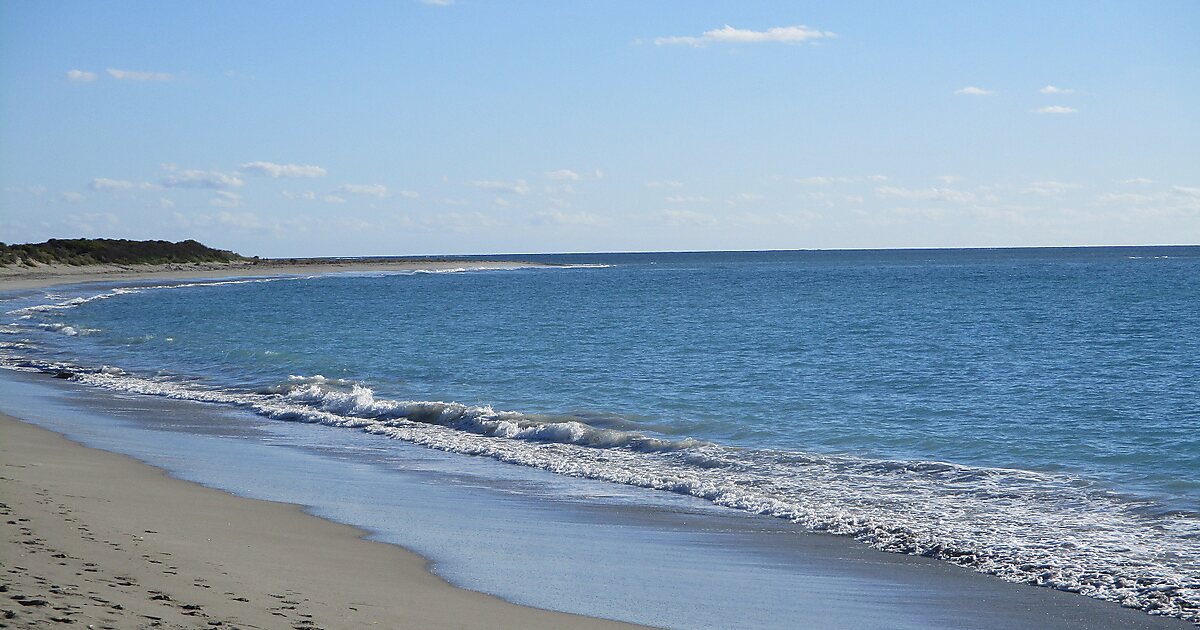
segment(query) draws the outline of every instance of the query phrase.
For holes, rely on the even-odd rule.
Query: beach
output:
[[[33,289],[62,284],[113,282],[151,280],[207,279],[217,278],[305,275],[337,273],[370,273],[450,270],[455,269],[491,269],[530,265],[531,263],[512,261],[473,261],[446,259],[379,259],[357,260],[323,259],[268,259],[232,262],[148,264],[130,265],[88,265],[42,264],[35,266],[0,266],[0,290],[16,290]]]
[[[384,628],[615,628],[632,626],[513,605],[489,596],[456,588],[428,572],[424,558],[393,545],[363,540],[364,531],[307,515],[297,506],[245,499],[172,478],[158,470],[122,456],[80,446],[60,436],[5,415],[0,417],[0,451],[5,555],[0,564],[4,572],[0,623],[14,628],[55,622],[102,628],[166,627],[321,628],[379,627]]]

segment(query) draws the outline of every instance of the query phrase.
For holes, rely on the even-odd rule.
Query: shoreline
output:
[[[223,263],[179,263],[136,265],[97,265],[75,266],[59,264],[40,265],[35,267],[0,267],[0,290],[26,290],[66,284],[147,280],[174,280],[328,274],[333,273],[373,272],[432,271],[455,269],[481,270],[520,267],[543,267],[549,265],[520,261],[494,261],[439,259],[422,260],[412,259],[389,260],[379,259],[350,260],[334,259],[281,259]]]
[[[168,627],[383,627],[632,628],[623,623],[522,606],[452,585],[428,571],[428,560],[399,546],[365,539],[366,531],[310,515],[299,506],[244,498],[169,476],[165,471],[125,456],[80,445],[57,433],[0,413],[0,453],[6,545],[11,552],[0,563],[6,577],[0,612],[0,625],[52,621],[109,627],[160,625]]]
[[[519,548],[558,535],[564,526],[599,549],[561,556],[588,565],[631,553],[622,563],[670,580],[678,597],[707,588],[677,571],[657,572],[681,557],[683,570],[709,573],[737,600],[743,597],[794,600],[789,616],[758,618],[746,627],[912,628],[961,627],[998,630],[1015,627],[1144,629],[1193,627],[1192,623],[1054,589],[1014,583],[929,558],[881,552],[831,534],[801,533],[780,522],[697,521],[694,513],[590,505],[568,518],[559,509],[527,511],[518,504],[508,515],[545,519],[546,524],[508,523],[504,513],[488,508],[483,513],[501,517],[479,528],[457,526],[459,509],[450,508],[448,518],[427,516],[451,506],[484,507],[457,489],[421,491],[424,481],[380,484],[374,475],[349,474],[309,461],[269,456],[270,447],[215,451],[201,442],[225,439],[226,425],[216,424],[213,436],[198,434],[180,450],[130,449],[110,440],[113,422],[201,413],[200,423],[210,425],[222,412],[179,401],[155,400],[131,413],[129,403],[33,376],[0,381],[0,399],[26,401],[0,411],[0,522],[8,522],[6,546],[18,552],[0,560],[10,590],[0,593],[0,628],[5,627],[4,611],[14,611],[18,628],[35,614],[86,620],[85,615],[124,615],[104,627],[150,627],[157,616],[161,627],[207,627],[210,620],[227,627],[308,628],[325,627],[620,627],[621,607],[575,614],[550,612],[520,595],[443,570],[463,560],[500,579],[575,586],[577,597],[594,597],[619,584],[601,568],[580,584],[565,580],[544,562],[515,573],[483,549],[449,555],[428,540],[506,540]],[[278,473],[290,471],[345,484],[336,501],[362,501],[362,489],[401,498],[384,511],[409,502],[416,511],[387,517],[411,519],[425,532],[416,537],[380,535],[379,518],[347,518],[310,491],[253,490],[278,487]],[[211,477],[203,471],[265,456],[261,481]],[[632,615],[649,626],[684,627],[676,616]],[[46,601],[48,606],[27,609],[11,597]],[[708,550],[701,568],[694,565],[695,543]],[[144,430],[133,428],[136,443],[153,444]],[[634,598],[645,612],[664,603]],[[14,439],[15,431],[42,436],[33,442]],[[797,572],[782,573],[771,568],[782,561]],[[434,574],[428,557],[437,559],[440,571]],[[636,561],[649,551],[658,561]],[[702,609],[714,605],[707,600],[691,604]],[[746,561],[751,574],[734,567]],[[56,481],[36,483],[47,473]]]
[[[243,273],[238,274],[234,273],[226,266],[209,270],[205,273],[198,273],[196,269],[180,270],[176,269],[147,271],[139,269],[121,278],[119,271],[114,275],[105,275],[84,280],[80,280],[77,275],[57,275],[36,279],[42,283],[33,286],[49,286],[53,284],[58,284],[84,282],[121,282],[127,280],[134,280],[156,278],[186,279],[191,278],[213,278],[237,276],[245,277],[249,276],[278,275],[306,275],[322,273],[352,273],[358,271],[379,271],[383,272],[392,271],[409,271],[417,269],[460,268],[470,266],[475,261],[435,261],[441,266],[435,266],[435,262],[397,261],[386,263],[364,263],[357,260],[344,263],[335,263],[327,265],[306,264],[302,266],[291,264],[281,265],[265,268],[260,266],[240,269]],[[1040,609],[1043,604],[1051,604],[1056,608],[1060,607],[1078,610],[1064,613],[1086,615],[1079,618],[1094,621],[1110,614],[1126,623],[1132,622],[1129,627],[1139,627],[1152,624],[1172,624],[1175,620],[1165,617],[1156,617],[1130,609],[1120,609],[1108,611],[1107,607],[1115,605],[1110,602],[1103,602],[1104,607],[1096,606],[1102,602],[1082,596],[1057,592],[1050,593],[1042,592],[1038,593],[1029,593],[1027,598],[1023,595],[1017,598],[1020,603],[1031,606],[1029,610]],[[236,495],[227,495],[223,490],[213,490],[221,495],[244,501],[264,502],[276,506],[292,509],[298,518],[316,519],[338,527],[345,527],[351,530],[354,538],[366,544],[376,545],[375,550],[380,545],[386,545],[390,549],[407,553],[416,557],[421,565],[421,571],[436,582],[450,589],[473,594],[492,599],[509,606],[521,607],[490,595],[481,595],[475,591],[468,591],[443,581],[443,579],[429,572],[427,564],[422,556],[406,551],[402,545],[409,544],[404,542],[380,543],[364,541],[360,538],[367,533],[365,529],[360,529],[349,526],[338,525],[336,521],[310,515],[294,504],[282,503],[273,503],[268,499],[241,499]],[[1010,589],[1024,589],[1020,586],[995,584],[993,585],[982,585],[980,592],[988,594],[981,601],[989,601],[998,594],[1006,593]],[[7,434],[0,440],[0,464],[7,468],[8,454],[3,447],[8,443]],[[149,468],[153,473],[175,480],[161,468],[151,464],[137,464],[137,459],[131,460],[137,465]],[[903,562],[907,563],[911,560],[903,556],[899,558],[869,559],[868,563],[874,565],[881,562]],[[988,615],[1004,616],[1009,614],[1004,607],[993,606],[989,607],[985,606]],[[979,577],[989,580],[995,580],[994,577],[977,574],[965,575],[961,576],[963,582],[977,582]],[[422,619],[418,621],[403,621],[399,623],[417,624],[421,627],[437,627],[436,622]],[[510,267],[522,263],[482,263],[476,268]],[[14,610],[18,613],[23,612],[21,608],[13,604],[6,607],[0,605],[0,627],[3,627],[3,609]],[[915,579],[911,582],[905,581],[905,587],[928,588],[928,584]],[[93,447],[81,446],[73,442],[79,448],[87,450],[97,450],[103,453],[111,452]],[[441,563],[441,556],[435,552],[423,550],[430,558],[437,558]],[[7,289],[11,287],[5,282],[7,278],[0,276],[0,289]],[[38,417],[36,416],[24,416],[26,412],[10,409],[10,413],[14,413],[19,417]],[[22,548],[15,539],[10,539],[10,547],[17,549]],[[265,273],[264,269],[290,270],[279,273]],[[76,567],[85,577],[92,573],[85,568]],[[347,622],[339,619],[334,627],[341,627],[354,621]],[[486,624],[490,627],[496,627],[492,619],[487,615]],[[63,430],[70,435],[70,430],[58,428],[52,428],[51,433],[58,436],[52,431]],[[139,535],[135,532],[122,532],[130,537]],[[280,618],[272,614],[273,619],[267,620],[278,623]],[[8,565],[0,561],[0,569],[8,569]],[[200,563],[208,562],[202,554],[199,558]],[[1087,602],[1072,601],[1073,597],[1087,600]],[[528,622],[522,621],[517,625],[524,627],[528,626]],[[68,413],[63,416],[69,421],[73,416]],[[7,514],[5,518],[0,520],[10,520],[14,517]],[[1034,587],[1036,591],[1045,591],[1050,589],[1038,588]],[[1137,619],[1127,614],[1135,611]],[[571,627],[578,627],[579,623],[571,622]],[[290,600],[299,601],[296,597],[286,597]],[[5,598],[0,598],[0,602],[9,603]],[[451,622],[446,622],[455,627],[462,627]],[[4,475],[5,479],[0,481],[8,482],[8,475]],[[1065,617],[1054,619],[1058,621],[1065,621]],[[539,609],[532,608],[528,610],[543,612]],[[5,431],[5,426],[0,426],[0,431]],[[303,501],[296,501],[301,504],[310,505]],[[192,482],[183,481],[184,484],[191,485]],[[1056,616],[1063,613],[1053,611]],[[210,489],[206,486],[198,486],[204,489]],[[233,589],[226,589],[230,592],[237,592]],[[6,497],[11,495],[6,489]],[[185,601],[175,597],[175,601]],[[580,619],[593,619],[586,617],[580,617]],[[871,553],[883,553],[872,550]],[[266,597],[271,597],[271,593],[267,593]],[[1014,597],[1018,591],[1013,590]],[[279,595],[278,590],[272,592]],[[533,604],[540,605],[536,600]],[[40,532],[36,534],[45,537]],[[265,627],[275,627],[269,624]],[[551,624],[546,627],[556,627]],[[1069,627],[1067,624],[1059,627]],[[658,623],[656,620],[649,623]],[[592,612],[592,614],[605,614]],[[323,569],[325,565],[319,565]],[[948,569],[952,572],[956,569]],[[391,622],[387,625],[395,625]],[[292,627],[290,624],[284,627]],[[116,455],[123,458],[126,456]]]

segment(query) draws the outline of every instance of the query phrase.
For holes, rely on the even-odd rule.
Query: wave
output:
[[[56,301],[34,305],[7,311],[6,314],[26,319],[35,314],[69,310],[94,301],[109,299],[124,295],[136,294],[152,290],[162,290],[258,283],[305,279],[313,276],[305,277],[273,277],[227,280],[204,281],[111,288],[105,292],[89,296],[64,299],[51,293],[45,296]]]
[[[1012,581],[1056,588],[1200,623],[1200,517],[1195,514],[1155,512],[1149,502],[1124,498],[1072,475],[999,468],[970,467],[946,462],[882,460],[765,449],[742,449],[686,438],[680,439],[591,425],[584,416],[549,416],[438,401],[408,401],[380,398],[364,384],[319,376],[295,376],[261,391],[241,391],[132,375],[111,367],[89,370],[49,362],[6,360],[5,367],[64,374],[83,384],[104,389],[239,407],[273,419],[347,428],[448,452],[484,457],[561,474],[689,495],[729,508],[786,519],[811,530],[850,536],[880,550],[938,558]]]

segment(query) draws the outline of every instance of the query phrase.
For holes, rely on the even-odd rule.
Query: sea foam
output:
[[[1070,475],[924,461],[878,460],[790,451],[731,448],[708,442],[594,427],[579,419],[562,419],[451,402],[384,400],[363,384],[296,375],[265,392],[238,391],[127,374],[110,367],[93,371],[49,362],[6,360],[7,367],[48,372],[72,371],[77,382],[105,389],[245,408],[272,419],[347,428],[449,452],[485,457],[562,474],[690,495],[730,508],[785,519],[808,529],[849,536],[881,550],[934,557],[1009,580],[1075,592],[1151,612],[1200,622],[1200,520],[1193,514],[1148,515],[1144,503],[1118,496]]]

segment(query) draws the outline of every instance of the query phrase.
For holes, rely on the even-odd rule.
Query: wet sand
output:
[[[487,595],[456,588],[428,572],[424,558],[393,545],[363,540],[363,531],[310,516],[296,506],[241,498],[170,477],[161,471],[120,455],[84,447],[48,431],[0,414],[0,510],[5,552],[0,560],[0,627],[20,627],[73,624],[77,627],[116,628],[162,627],[167,628],[620,628],[623,624],[518,606]]]

